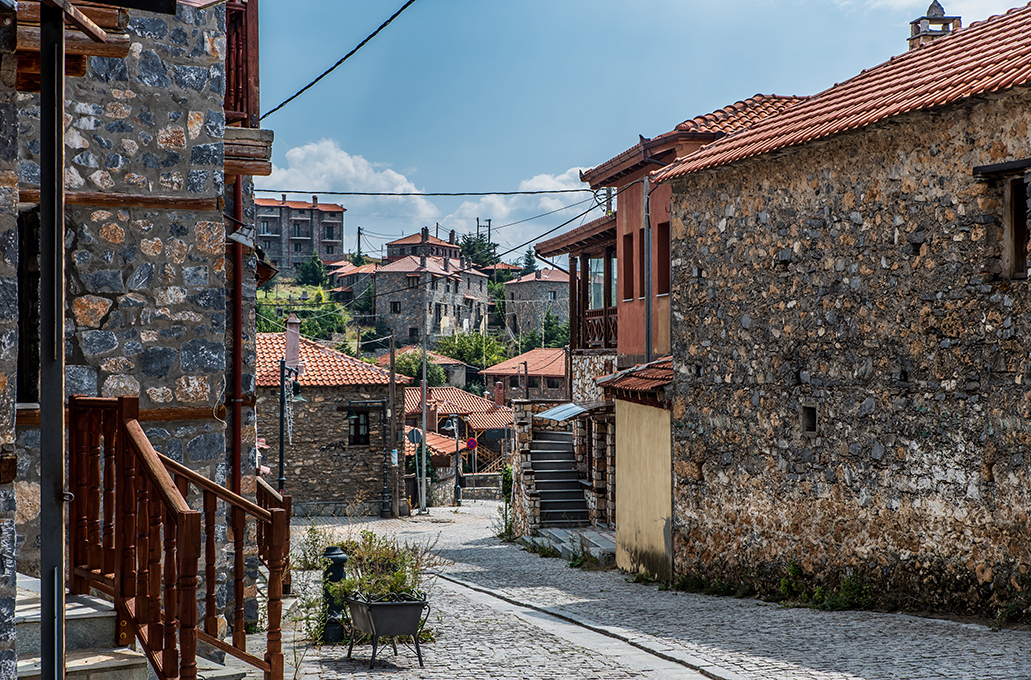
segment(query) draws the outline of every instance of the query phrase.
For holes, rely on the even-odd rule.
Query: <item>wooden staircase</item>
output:
[[[589,524],[588,510],[576,464],[571,432],[535,431],[531,446],[530,458],[540,502],[540,527],[574,527]]]

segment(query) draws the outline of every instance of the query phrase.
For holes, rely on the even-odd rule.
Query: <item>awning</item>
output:
[[[579,403],[573,402],[564,404],[534,415],[535,418],[548,419],[558,421],[562,421],[579,416],[585,413],[609,406],[612,402],[602,401]]]

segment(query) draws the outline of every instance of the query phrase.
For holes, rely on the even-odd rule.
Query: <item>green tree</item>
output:
[[[543,321],[543,346],[550,348],[565,347],[569,342],[569,322],[560,323],[558,317],[554,315],[548,309]]]
[[[530,351],[530,350],[542,347],[542,338],[540,332],[536,330],[532,330],[532,331],[521,333],[519,337],[519,343],[518,348],[520,354]]]
[[[260,333],[282,333],[285,327],[281,320],[276,318],[275,312],[275,308],[272,304],[262,303],[258,303],[256,307],[256,331]]]
[[[372,315],[375,304],[375,284],[371,284],[362,295],[351,303],[351,307],[356,315],[361,316]]]
[[[459,360],[469,365],[482,369],[504,361],[507,357],[506,346],[491,336],[471,332],[467,333],[457,333],[451,336],[441,338],[437,343],[435,351],[446,356]]]
[[[328,281],[328,273],[326,268],[322,261],[316,253],[313,253],[309,259],[298,264],[297,269],[297,282],[302,285],[319,286],[324,286]]]
[[[539,269],[538,268],[535,253],[532,246],[528,246],[519,263],[523,268],[520,274],[520,276],[535,272]]]
[[[418,382],[422,380],[422,352],[412,351],[396,356],[395,361],[395,371],[411,377]],[[432,387],[444,384],[446,377],[444,370],[431,358],[427,358],[426,364],[428,379],[428,385]]]
[[[351,320],[350,314],[339,304],[320,304],[311,309],[300,310],[297,313],[301,321],[300,331],[303,336],[318,339],[332,339],[333,334],[345,332],[347,327]]]
[[[348,259],[352,265],[359,267],[369,263],[368,259],[359,249],[357,252],[350,255]]]
[[[492,263],[496,249],[496,245],[487,240],[485,235],[464,234],[461,238],[459,242],[461,249],[461,254],[466,258],[474,263],[478,266],[487,266]]]
[[[499,325],[503,325],[506,317],[506,309],[505,286],[503,282],[488,281],[488,291],[490,298],[495,302],[494,311]]]

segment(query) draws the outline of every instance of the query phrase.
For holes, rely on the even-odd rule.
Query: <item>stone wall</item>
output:
[[[515,334],[526,334],[534,331],[543,332],[544,317],[550,312],[561,324],[569,321],[569,281],[552,281],[541,279],[529,280],[531,281],[509,282],[505,285],[506,303],[506,326]],[[556,299],[550,299],[548,294],[554,294]]]
[[[16,60],[14,49],[14,24],[3,25],[14,18],[14,12],[0,11],[0,130],[0,243],[5,244],[0,249],[0,346],[4,347],[0,354],[0,678],[14,678],[17,674],[17,662],[15,646],[15,614],[16,572],[15,568],[17,503],[16,488],[17,457],[15,453],[15,401],[16,397],[19,300],[17,283],[19,258],[17,217],[18,195],[17,168],[17,143],[18,135],[12,61]],[[33,504],[38,506],[38,494]]]
[[[561,400],[515,400],[512,404],[515,435],[515,444],[509,463],[512,467],[513,477],[513,525],[516,536],[534,536],[540,528],[540,503],[531,462],[531,444],[535,431],[570,431],[571,423],[537,419],[533,415],[547,410],[564,402]]]
[[[601,416],[592,416],[576,419],[573,426],[574,436],[574,449],[577,453],[577,462],[582,475],[591,485],[583,490],[588,508],[590,524],[594,526],[615,526],[615,422],[612,414]],[[587,421],[590,421],[590,442],[587,436],[588,428]]]
[[[457,332],[468,332],[478,330],[482,319],[487,314],[487,279],[481,275],[467,272],[452,275],[461,277],[461,282],[452,281],[446,286],[446,278],[436,277],[436,289],[427,283],[430,274],[423,272],[418,280],[422,285],[409,287],[408,273],[379,270],[376,275],[376,311],[378,316],[391,330],[400,344],[421,340],[421,334],[424,327],[429,335],[431,344],[441,337],[452,335]],[[400,311],[396,313],[391,311],[391,302],[400,302]],[[466,305],[466,295],[474,298],[472,306]],[[412,336],[409,331],[414,328],[419,330],[419,334]],[[442,314],[437,318],[438,304]]]
[[[774,594],[790,563],[800,566],[804,587],[837,587],[845,577],[861,580],[886,605],[990,616],[1031,586],[1028,534],[1031,440],[1027,350],[1022,339],[1031,334],[1028,281],[1006,279],[1009,181],[977,179],[972,167],[1031,157],[1031,94],[1024,88],[895,119],[798,148],[687,176],[673,184],[673,352],[676,368],[673,400],[675,572],[751,586],[762,595]]]
[[[139,395],[141,410],[177,407],[210,410],[210,417],[191,421],[147,422],[147,432],[156,448],[222,484],[226,476],[226,427],[219,415],[225,389],[227,319],[224,221],[214,202],[223,192],[225,9],[221,4],[205,11],[181,6],[176,17],[132,11],[128,31],[133,43],[126,59],[90,57],[86,77],[67,79],[65,146],[67,191],[93,191],[212,199],[212,210],[67,207],[67,393],[100,396]],[[23,188],[39,184],[39,96],[18,94],[19,174]],[[38,433],[19,431],[19,498],[38,499]],[[38,516],[26,510],[19,518],[19,568],[32,573],[38,568]]]
[[[369,411],[369,444],[359,445],[350,444],[350,425],[347,419],[349,400],[378,400],[387,398],[389,388],[385,385],[346,387],[303,387],[305,402],[292,402],[292,441],[288,439],[285,448],[285,491],[292,496],[295,515],[304,516],[359,514],[379,514],[383,483],[384,448],[379,406],[355,409]],[[278,478],[279,422],[279,388],[259,388],[257,406],[258,430],[269,446],[266,456],[271,471],[270,484]],[[395,406],[403,414],[403,389],[398,388]],[[388,440],[396,441],[387,433]]]
[[[586,402],[602,400],[604,396],[603,390],[596,383],[597,378],[613,373],[616,369],[616,350],[573,350],[571,356],[572,388],[572,400],[578,402]]]

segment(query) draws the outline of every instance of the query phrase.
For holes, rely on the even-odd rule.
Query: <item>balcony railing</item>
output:
[[[583,348],[617,348],[617,307],[609,307],[600,309],[586,310],[583,315],[581,327],[581,343]]]
[[[260,128],[258,37],[258,0],[230,0],[225,3],[227,28],[226,89],[224,108],[227,124],[237,124],[252,128]]]
[[[70,398],[69,477],[75,485],[69,515],[70,532],[69,545],[70,590],[76,594],[87,594],[92,588],[113,598],[118,618],[119,644],[130,645],[135,637],[160,680],[197,678],[196,650],[201,640],[263,671],[266,680],[283,680],[281,637],[283,577],[289,545],[289,497],[263,498],[263,508],[155,451],[138,423],[138,397],[111,399],[74,396]],[[268,570],[268,625],[265,657],[247,654],[244,624],[244,540],[248,516],[257,524],[258,555]],[[218,638],[216,596],[216,524],[219,501],[225,502],[232,538],[233,643]],[[198,627],[199,563],[204,552],[205,616],[202,629]],[[186,499],[199,500],[202,510],[192,509]]]

